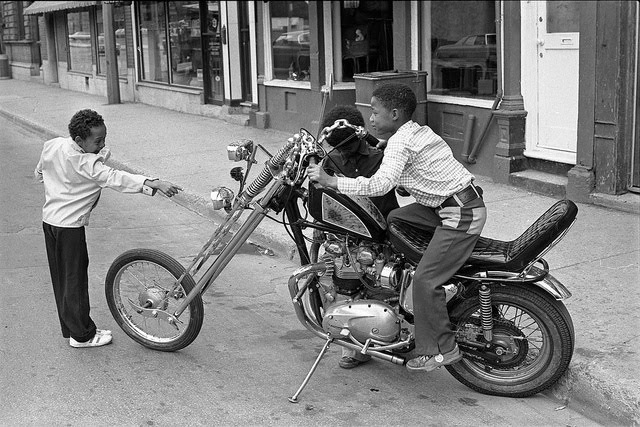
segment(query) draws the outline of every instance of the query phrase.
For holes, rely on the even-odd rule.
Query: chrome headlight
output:
[[[225,187],[216,187],[211,192],[211,198],[213,206],[213,209],[218,210],[223,208],[227,211],[231,209],[231,206],[234,195],[233,191]]]
[[[240,161],[249,159],[253,151],[253,141],[245,139],[239,140],[232,143],[227,146],[228,158],[233,161]]]

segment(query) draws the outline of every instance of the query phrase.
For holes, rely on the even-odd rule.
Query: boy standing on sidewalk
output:
[[[381,166],[373,176],[353,178],[328,176],[318,165],[309,166],[308,177],[324,186],[336,189],[343,193],[373,196],[384,194],[397,185],[402,186],[415,198],[416,202],[392,211],[387,218],[388,224],[403,223],[435,232],[415,271],[413,291],[416,352],[419,356],[406,362],[409,371],[428,371],[460,361],[462,357],[450,325],[443,286],[468,259],[484,227],[486,212],[480,189],[473,185],[474,177],[455,159],[449,146],[427,126],[422,126],[410,120],[417,105],[416,96],[407,85],[393,83],[376,88],[371,99],[372,114],[369,120],[378,134],[394,133],[389,139]]]
[[[89,314],[88,273],[89,260],[85,236],[85,230],[91,212],[98,202],[102,188],[107,187],[125,193],[143,193],[153,195],[157,189],[168,197],[175,196],[181,188],[169,182],[129,173],[108,167],[104,163],[111,153],[105,148],[106,128],[103,118],[96,112],[88,109],[79,111],[73,116],[68,126],[70,137],[59,137],[45,142],[41,156],[34,172],[38,180],[44,183],[45,201],[43,208],[43,227],[50,273],[63,337],[68,338],[71,346],[78,348],[103,346],[112,342],[111,331],[97,329]]]

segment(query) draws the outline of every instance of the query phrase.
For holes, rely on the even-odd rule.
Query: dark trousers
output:
[[[482,197],[469,202],[463,207],[447,207],[443,209],[431,208],[415,203],[396,209],[389,214],[388,223],[398,222],[407,223],[419,229],[435,230],[433,237],[416,268],[413,281],[413,295],[416,353],[422,355],[433,355],[451,351],[455,345],[455,333],[452,331],[446,305],[445,292],[443,286],[468,259],[479,237],[486,220],[486,211]]]
[[[72,337],[79,342],[86,342],[94,336],[96,331],[96,326],[90,316],[90,310],[88,288],[88,269],[89,261],[84,227],[74,228],[62,228],[43,223],[43,227],[49,267],[62,334],[65,338]]]

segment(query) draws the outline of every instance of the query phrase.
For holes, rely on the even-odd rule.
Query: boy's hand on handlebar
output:
[[[337,189],[337,178],[329,175],[324,171],[320,165],[310,164],[307,169],[307,173],[310,180],[319,184],[324,187],[327,187]]]

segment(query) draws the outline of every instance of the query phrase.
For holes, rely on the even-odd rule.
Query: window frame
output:
[[[152,80],[144,77],[147,64],[144,63],[141,35],[141,27],[142,23],[141,16],[141,2],[134,2],[135,6],[134,46],[136,53],[135,66],[138,82],[144,84],[159,85],[186,90],[194,90],[198,92],[203,92],[204,88],[197,86],[193,86],[186,84],[175,83],[175,79],[173,67],[173,55],[171,43],[170,12],[170,2],[160,1],[154,1],[163,7],[164,17],[164,33],[166,48],[164,59],[166,60],[167,64],[168,81],[162,81]]]
[[[263,46],[265,54],[264,55],[264,85],[270,87],[278,87],[304,89],[311,89],[311,80],[293,80],[276,78],[273,67],[274,62],[273,58],[272,29],[272,23],[271,8],[269,2],[265,2],[264,8],[262,13],[263,19]],[[309,31],[313,31],[314,29],[310,27]]]
[[[95,6],[93,7],[88,7],[66,11],[64,20],[66,40],[65,40],[67,51],[67,72],[88,76],[95,76],[97,73],[97,39],[93,40],[98,36],[95,35],[97,30],[96,25]],[[71,46],[69,28],[69,20],[68,18],[69,14],[76,13],[80,14],[87,11],[89,19],[88,28],[89,26],[89,36],[91,55],[90,53],[91,61],[91,71],[78,70],[72,68],[71,53]]]
[[[495,100],[503,90],[503,68],[504,66],[503,33],[504,20],[502,18],[503,11],[501,6],[500,10],[501,16],[494,16],[495,20],[501,27],[499,33],[497,28],[495,29],[496,45],[496,54],[499,58],[496,70],[497,85],[496,92],[491,98],[485,97],[474,97],[432,93],[432,53],[430,49],[431,41],[431,7],[430,2],[418,2],[419,7],[418,16],[418,21],[419,31],[417,31],[419,40],[418,64],[413,64],[419,68],[425,70],[429,73],[427,80],[427,96],[428,102],[463,106],[467,106],[483,108],[492,108],[493,104]],[[499,35],[500,39],[496,39]]]
[[[127,45],[127,23],[125,6],[123,5],[113,4],[113,12],[114,22],[115,24],[116,11],[121,11],[124,19],[124,28],[125,33],[124,44],[121,44],[121,49],[116,51],[116,57],[118,73],[119,78],[125,77],[128,72]],[[101,76],[107,76],[107,70],[101,70],[100,55],[100,40],[99,42],[100,32],[98,26],[98,16],[101,12],[102,16],[103,35],[105,31],[104,14],[102,8],[96,7],[95,10],[95,32],[96,54],[96,75]],[[114,47],[118,46],[116,33],[118,29],[114,25]],[[105,42],[105,58],[106,56],[106,39]],[[106,60],[105,62],[105,69],[106,67]]]

